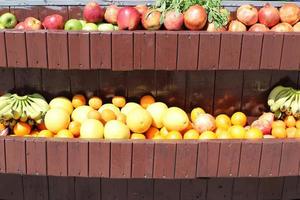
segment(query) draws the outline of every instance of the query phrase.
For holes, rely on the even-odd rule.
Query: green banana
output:
[[[4,120],[9,121],[9,120],[13,119],[13,111],[11,107],[9,110],[2,115]]]
[[[27,114],[27,116],[31,119],[33,119],[40,115],[40,111],[39,110],[35,110],[32,106],[32,104],[27,102],[29,104],[26,104],[25,110]]]
[[[0,101],[3,101],[8,100],[12,98],[12,94],[11,93],[7,93],[5,94],[0,97]]]
[[[268,105],[270,106],[274,104],[275,102],[275,98],[281,91],[286,89],[286,87],[284,87],[280,85],[281,86],[276,86],[270,93],[268,97]]]
[[[281,111],[281,107],[287,100],[293,96],[293,91],[288,91],[290,92],[284,92],[284,93],[280,95],[280,99],[279,97],[275,102],[270,108],[272,112],[274,112],[280,109]]]
[[[283,112],[286,112],[289,108],[293,102],[296,97],[296,93],[294,93],[290,96],[288,97],[290,98],[286,99],[286,101],[280,106],[280,110]]]
[[[298,95],[296,92],[295,96],[296,96],[294,100],[291,104],[289,108],[287,109],[290,110],[293,116],[295,116],[297,112],[298,108],[299,93]]]
[[[29,98],[29,99],[40,107],[40,109],[44,111],[45,112],[49,110],[50,108],[49,104],[43,99],[45,98]]]
[[[2,118],[2,115],[7,112],[11,109],[15,101],[14,99],[13,101],[12,101],[0,110],[0,118]]]
[[[22,99],[21,101],[17,100],[17,104],[13,107],[13,117],[16,121],[17,120],[20,118],[23,111],[22,106]]]

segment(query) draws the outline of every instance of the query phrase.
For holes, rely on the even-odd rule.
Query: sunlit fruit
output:
[[[194,108],[191,112],[191,121],[194,122],[195,122],[195,120],[199,114],[205,114],[205,112],[202,108],[198,107]]]
[[[124,107],[126,103],[126,101],[125,97],[120,96],[116,96],[112,98],[112,103],[116,106],[120,108]]]
[[[205,131],[212,131],[216,128],[215,119],[212,115],[205,113],[207,114],[199,114],[194,122],[194,128],[200,132],[201,133]]]
[[[181,131],[185,129],[189,124],[189,119],[186,113],[181,109],[177,107],[172,107],[168,109],[163,116],[162,120],[163,126],[167,128],[167,130],[172,131]]]
[[[264,135],[263,138],[266,139],[274,139],[276,138],[272,135]]]
[[[113,111],[116,116],[120,113],[120,109],[118,107],[111,103],[105,103],[107,104],[103,104],[98,111],[102,114],[102,111],[106,109],[108,109],[112,111]]]
[[[2,131],[6,128],[3,123],[0,123],[0,131]]]
[[[92,119],[87,119],[81,124],[80,133],[80,138],[97,138],[101,139],[103,138],[103,134],[104,130],[102,123],[98,120]]]
[[[140,101],[140,105],[144,108],[146,108],[150,105],[155,102],[155,100],[153,96],[149,95],[144,95],[146,96],[141,97]]]
[[[143,133],[147,131],[150,127],[152,123],[152,118],[149,112],[146,110],[142,108],[137,108],[128,113],[128,114],[126,118],[126,123],[129,128],[132,132],[139,133]]]
[[[297,129],[300,129],[300,120],[297,120],[296,123],[296,125],[295,125]]]
[[[30,134],[30,135],[37,136],[39,133],[39,131],[37,130],[32,130]]]
[[[264,135],[271,134],[272,124],[270,123],[265,119],[257,119],[259,120],[255,120],[251,125],[251,127],[254,127],[260,129],[263,133]]]
[[[184,13],[184,25],[190,30],[201,30],[205,25],[207,21],[207,14],[205,9],[203,6],[196,4],[194,5],[189,7]]]
[[[87,118],[88,120],[88,113],[94,109],[89,106],[83,105],[84,106],[80,106],[75,109],[74,110],[71,116],[72,120],[75,121],[80,122],[82,124]]]
[[[106,123],[107,122],[113,120],[115,120],[117,117],[113,111],[108,109],[104,109],[101,113],[100,115],[101,117],[102,122]]]
[[[52,99],[49,104],[50,108],[50,109],[55,108],[59,108],[63,109],[67,111],[69,115],[71,115],[73,111],[73,107],[72,102],[68,99],[64,97],[57,97],[53,99]]]
[[[140,133],[135,133],[131,134],[131,135],[130,139],[146,139],[145,135]]]
[[[221,114],[217,116],[215,120],[216,126],[218,128],[227,130],[231,125],[231,120],[228,116],[224,114]]]
[[[161,140],[166,139],[162,136],[160,135],[156,135],[151,139],[156,140]]]
[[[167,136],[168,132],[168,131],[166,127],[162,127],[159,132],[160,135],[165,138]]]
[[[67,129],[69,125],[70,121],[70,117],[66,110],[61,109],[57,108],[52,108],[54,109],[51,109],[46,113],[44,121],[47,129],[54,133],[56,133],[63,129]]]
[[[178,131],[173,131],[175,130],[168,132],[168,135],[167,133],[166,139],[182,139],[182,136],[180,132]]]
[[[263,138],[263,134],[261,130],[257,128],[253,127],[250,128],[250,129],[246,131],[245,138],[248,139],[261,139]]]
[[[271,31],[278,32],[292,32],[293,30],[293,28],[289,23],[283,22],[276,25],[277,26],[272,27]]]
[[[87,117],[88,119],[92,119],[101,120],[101,114],[96,110],[91,110],[90,112],[89,110]]]
[[[31,130],[31,126],[28,124],[24,122],[19,122],[14,126],[13,131],[16,136],[22,136],[30,134]]]
[[[232,137],[230,133],[226,130],[218,129],[218,132],[216,132],[217,139],[232,139]]]
[[[155,136],[160,134],[159,128],[158,130],[156,127],[150,127],[145,133],[147,139],[151,139]]]
[[[260,23],[265,25],[270,28],[279,23],[280,19],[280,17],[278,9],[272,6],[271,4],[267,3],[264,7],[260,9],[258,15],[259,13],[259,21]]]
[[[163,126],[162,120],[163,116],[168,109],[168,106],[164,103],[160,102],[156,102],[152,104],[150,104],[147,108],[147,110],[150,114],[153,120],[151,125],[157,128],[162,128]]]
[[[47,129],[45,125],[45,123],[41,123],[37,125],[38,130],[46,130]]]
[[[127,114],[131,112],[133,109],[138,108],[142,108],[142,107],[141,105],[134,102],[129,102],[121,109],[121,113],[125,115],[126,117],[127,115]]]
[[[78,95],[74,95],[72,99],[72,104],[74,108],[76,108],[80,106],[82,106],[86,104],[86,100],[84,96],[80,94],[76,94]]]
[[[285,128],[286,126],[284,121],[280,120],[277,120],[273,122],[272,125],[272,129],[274,129],[276,127],[280,127]]]
[[[241,112],[238,112],[234,113],[231,117],[231,122],[234,126],[235,125],[245,126],[247,122],[247,118],[245,114]]]
[[[247,31],[247,27],[241,22],[237,20],[234,20],[230,22],[228,30],[230,32],[242,32]]]
[[[123,123],[126,123],[126,115],[122,113],[119,113],[116,117],[117,120]]]
[[[48,138],[53,137],[54,134],[50,131],[48,130],[44,130],[40,131],[37,135],[37,137],[47,137]]]
[[[74,137],[72,133],[70,133],[72,132],[66,129],[63,130],[61,130],[53,137],[60,138],[73,138]]]
[[[286,138],[287,136],[286,129],[283,127],[277,126],[279,127],[274,127],[272,130],[272,135],[276,138],[283,139],[281,138]]]
[[[245,24],[246,26],[250,26],[254,24],[258,21],[258,11],[254,6],[247,4],[240,6],[237,10],[237,19],[241,22]]]
[[[286,129],[287,138],[295,138],[296,136],[297,130],[298,129],[294,127],[290,127]]]
[[[294,3],[284,3],[279,10],[280,18],[282,22],[284,22],[288,23],[292,25],[296,24],[299,21],[300,17],[300,9],[298,5]]]
[[[295,138],[300,138],[300,129],[297,128],[295,135]]]
[[[199,132],[197,130],[193,129],[189,130],[188,131],[184,133],[183,139],[198,139],[199,137]]]
[[[217,137],[215,133],[211,131],[204,131],[199,137],[199,139],[203,140],[210,139],[217,139]]]
[[[80,131],[81,123],[76,121],[71,121],[73,122],[70,122],[68,129],[73,135],[74,137],[78,137],[80,135]]]
[[[288,127],[295,127],[296,125],[296,121],[294,117],[292,116],[287,116],[284,121],[287,128]]]
[[[244,129],[245,128],[239,125],[233,125],[235,126],[231,126],[228,130],[228,131],[232,137],[232,138],[237,139],[244,139],[246,134],[246,130]]]
[[[95,97],[90,98],[88,103],[90,107],[91,107],[96,110],[97,110],[102,106],[102,102],[101,98],[97,97],[93,96]]]
[[[123,123],[117,120],[111,120],[105,124],[104,131],[104,138],[107,139],[129,139],[130,137],[130,131],[128,127]]]

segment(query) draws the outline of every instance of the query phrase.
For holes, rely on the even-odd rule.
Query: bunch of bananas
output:
[[[10,125],[11,127],[18,122],[17,121],[27,122],[32,125],[36,124],[40,124],[42,121],[44,116],[49,109],[49,106],[47,102],[42,95],[36,93],[31,95],[22,96],[18,96],[17,94],[14,94],[8,93],[0,97],[0,123],[2,123],[6,126]]]
[[[300,116],[300,91],[298,91],[290,87],[278,86],[276,86],[271,92],[269,95],[268,100],[268,105],[270,106],[270,110],[275,113],[275,117],[280,118],[284,117],[285,115],[288,116],[292,115],[299,120]]]

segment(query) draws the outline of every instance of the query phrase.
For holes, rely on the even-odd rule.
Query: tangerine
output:
[[[166,127],[162,127],[160,130],[160,135],[165,138],[166,138],[167,134],[168,136],[168,131]]]
[[[45,123],[41,123],[37,125],[37,128],[40,130],[46,130],[47,129],[45,125]]]
[[[155,100],[153,96],[149,95],[144,95],[146,96],[142,96],[140,100],[140,104],[143,108],[147,109],[146,108],[153,103],[155,103]]]
[[[88,103],[90,107],[91,107],[96,110],[98,110],[102,105],[102,101],[99,97],[93,96],[95,97],[90,98]]]
[[[296,128],[299,129],[300,129],[300,120],[297,120],[296,123]]]
[[[6,127],[5,128],[4,124],[0,123],[0,131],[3,131]]]
[[[114,120],[116,119],[116,115],[115,114],[112,110],[108,109],[104,109],[104,111],[103,109],[100,115],[101,115],[101,120],[105,123],[109,121]]]
[[[112,103],[116,106],[120,108],[124,107],[126,105],[126,101],[125,97],[120,96],[116,96],[112,98]]]
[[[244,113],[240,112],[235,112],[231,117],[231,121],[232,125],[239,125],[244,127],[246,125],[247,121],[247,117]]]
[[[281,120],[276,120],[275,122],[274,120],[271,126],[272,126],[272,129],[276,127],[280,127],[285,128],[286,127],[285,122],[284,122]]]
[[[74,108],[76,108],[80,106],[82,106],[86,104],[86,99],[83,95],[79,94],[75,94],[77,95],[73,96],[72,100],[72,104]]]
[[[51,131],[47,130],[44,130],[40,131],[37,135],[37,137],[47,137],[48,138],[53,137],[53,133]]]
[[[216,126],[218,128],[220,128],[226,130],[231,126],[231,119],[225,114],[221,114],[217,116],[215,120]]]
[[[100,113],[96,110],[92,110],[88,112],[87,117],[89,119],[95,119],[100,121],[102,118]]]
[[[167,134],[166,139],[182,139],[182,134],[178,131],[171,131]]]
[[[80,135],[80,131],[81,123],[76,121],[72,121],[72,123],[71,121],[68,128],[69,130],[73,135],[75,137],[81,136]]]
[[[295,138],[300,138],[300,129],[297,129],[295,134]]]
[[[161,140],[166,139],[164,137],[158,134],[159,135],[156,135],[151,139],[156,140]]]
[[[282,127],[275,127],[271,130],[273,131],[271,132],[274,137],[276,138],[280,138],[280,139],[288,137],[287,136],[286,129]]]
[[[123,123],[126,123],[126,115],[122,113],[119,113],[116,117],[117,120]]]
[[[192,129],[188,130],[188,131],[184,133],[183,139],[198,139],[199,137],[199,132],[198,131],[194,129]]]
[[[261,130],[257,128],[253,127],[252,127],[248,130],[247,131],[245,135],[245,138],[248,139],[261,139],[263,138],[263,134]]]
[[[62,129],[64,130],[60,130],[54,137],[61,138],[74,138],[74,137],[71,131],[66,129]]]
[[[290,127],[286,129],[287,138],[296,138],[297,128],[293,127]]]
[[[296,125],[296,121],[294,117],[292,116],[287,116],[284,121],[287,128],[288,127],[295,127]]]
[[[19,122],[14,126],[13,131],[16,136],[20,136],[29,135],[31,131],[31,126],[28,124],[24,122]]]
[[[147,139],[153,139],[154,136],[155,138],[155,136],[160,134],[160,131],[155,127],[150,127],[146,132],[145,134]]]
[[[228,130],[228,131],[232,137],[232,138],[237,139],[243,139],[245,138],[246,130],[240,125],[233,125],[235,126],[231,126]]]
[[[204,131],[199,137],[199,139],[203,140],[204,138],[204,140],[209,139],[217,139],[217,137],[215,133],[211,131]]]
[[[194,108],[191,112],[191,113],[190,117],[192,122],[194,122],[198,115],[201,114],[205,114],[205,113],[204,109],[200,108],[201,107],[198,107]]]
[[[145,135],[140,133],[133,133],[132,135],[131,133],[131,138],[129,139],[146,139]]]
[[[232,139],[232,137],[230,133],[226,130],[220,129],[219,128],[217,133],[216,131],[216,135],[218,139]]]

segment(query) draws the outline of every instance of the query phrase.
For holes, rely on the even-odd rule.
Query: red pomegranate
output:
[[[142,23],[143,27],[147,30],[156,30],[160,29],[161,25],[160,21],[161,17],[161,12],[160,12],[156,10],[149,10],[145,12],[144,13],[142,16]]]
[[[117,23],[120,30],[126,30],[124,29],[133,30],[137,29],[138,26],[141,18],[139,12],[133,7],[124,7],[119,10],[117,18]]]
[[[83,14],[84,19],[88,22],[93,23],[98,23],[102,21],[104,16],[104,10],[98,3],[94,2],[90,2],[84,7]]]
[[[252,25],[248,31],[253,32],[266,32],[270,30],[266,25],[258,23],[257,23],[253,25]]]
[[[296,4],[292,3],[285,3],[279,10],[279,11],[281,22],[285,22],[290,24],[293,25],[297,23],[299,21],[300,17],[300,10],[298,6]]]
[[[164,25],[167,30],[181,30],[182,26],[183,26],[184,20],[183,14],[177,11],[172,11],[174,10],[167,12],[164,21]]]
[[[201,30],[205,25],[207,21],[207,14],[205,8],[199,5],[192,5],[184,14],[184,23],[186,27],[187,28],[191,30]]]
[[[300,32],[300,22],[299,22],[293,26],[293,31],[296,32]]]
[[[242,32],[247,31],[247,28],[244,24],[237,20],[233,20],[232,22],[231,20],[228,31],[233,32]]]
[[[289,23],[283,22],[281,23],[280,23],[275,26],[271,29],[271,31],[278,32],[292,32],[293,30],[293,28]]]
[[[258,12],[256,8],[254,6],[247,4],[248,5],[243,5],[238,8],[237,13],[237,19],[241,22],[245,24],[246,26],[250,26],[256,23],[257,23],[258,19]]]
[[[104,15],[105,20],[109,23],[116,24],[117,24],[117,16],[120,8],[115,5],[111,5],[107,7]]]
[[[274,26],[280,22],[280,17],[278,9],[272,6],[271,4],[267,3],[264,7],[260,9],[258,14],[259,20],[260,23],[265,25],[270,28]]]
[[[140,14],[142,16],[148,9],[149,8],[145,5],[139,5],[135,6],[135,10],[136,8],[137,10]]]
[[[209,23],[207,27],[207,31],[210,32],[224,32],[227,30],[225,29],[227,28],[223,27],[216,28],[214,23]]]

